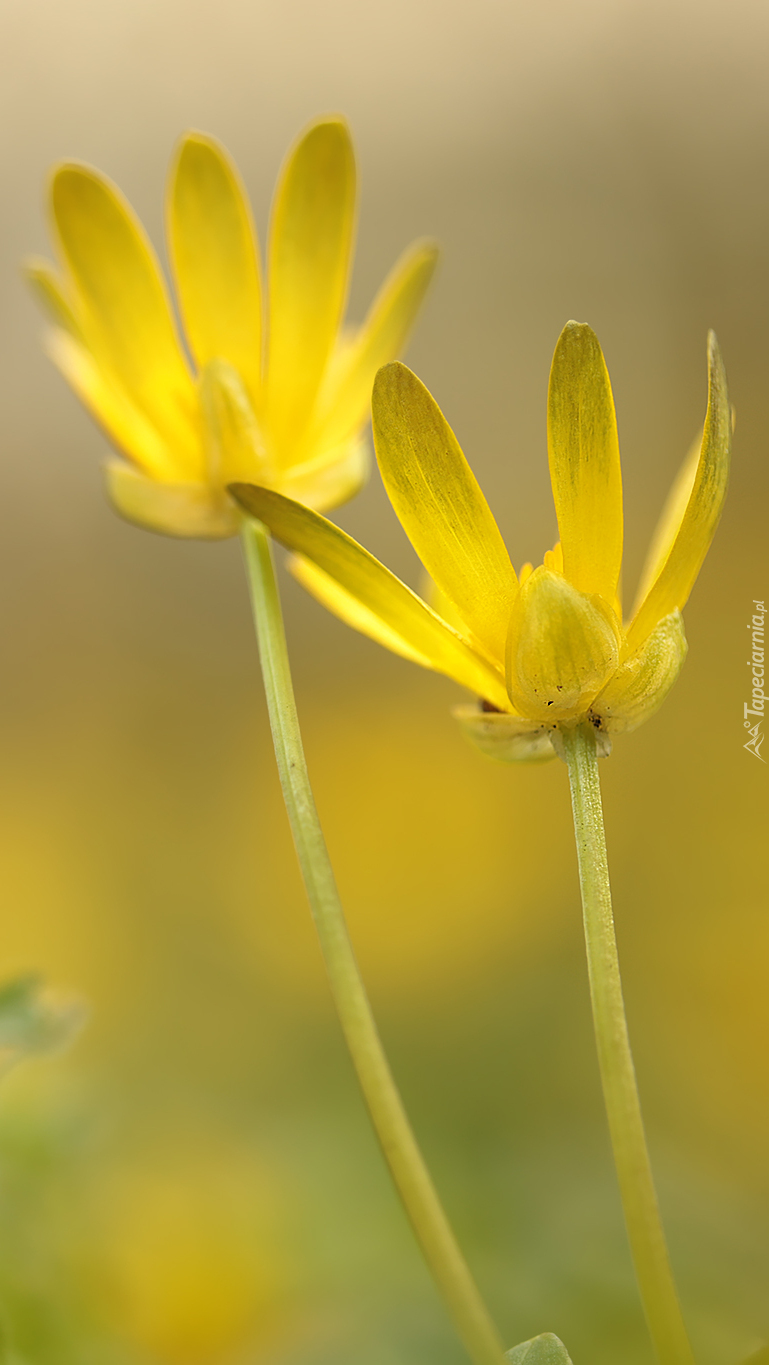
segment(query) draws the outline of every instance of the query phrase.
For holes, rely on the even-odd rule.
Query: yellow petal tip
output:
[[[316,117],[308,122],[299,134],[294,145],[294,150],[312,139],[324,135],[336,137],[341,142],[353,153],[352,133],[347,120],[342,113],[328,113]]]
[[[75,160],[69,160],[54,164],[49,173],[49,188],[54,192],[70,181],[77,180],[86,180],[103,184],[107,178],[95,168],[86,163]]]
[[[440,243],[437,239],[429,237],[416,238],[411,245],[411,250],[416,254],[421,252],[427,256],[435,258],[439,257],[441,249]]]
[[[335,126],[343,130],[349,136],[350,130],[348,120],[342,112],[329,112],[315,117],[306,127],[306,131],[326,126]]]
[[[597,335],[595,331],[588,323],[573,319],[569,319],[563,327],[556,349],[560,345],[571,340],[587,340],[599,346]]]
[[[396,385],[413,384],[423,387],[417,376],[406,364],[399,360],[393,360],[381,366],[377,372],[374,381],[374,393]]]
[[[171,178],[185,156],[202,150],[212,154],[219,159],[226,159],[229,163],[229,156],[223,143],[215,135],[193,128],[185,131],[177,141],[171,160]]]
[[[34,283],[42,276],[47,276],[50,272],[52,268],[50,262],[42,257],[32,256],[22,258],[20,265],[20,273],[25,281]]]

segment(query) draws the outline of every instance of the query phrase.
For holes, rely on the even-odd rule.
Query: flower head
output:
[[[288,154],[273,203],[264,309],[259,254],[248,202],[236,169],[223,147],[207,136],[191,132],[182,139],[171,167],[167,201],[168,247],[190,364],[156,256],[139,221],[116,187],[97,171],[75,162],[58,166],[51,182],[51,217],[61,272],[42,262],[31,262],[27,273],[53,324],[48,340],[49,353],[124,458],[107,463],[107,487],[117,509],[131,520],[171,535],[216,538],[234,534],[241,515],[225,489],[235,479],[273,487],[316,508],[331,508],[353,495],[365,479],[369,459],[363,433],[375,370],[402,351],[435,267],[436,249],[430,242],[415,242],[395,266],[359,330],[342,331],[355,226],[356,171],[349,131],[341,118],[326,118],[309,125]]]
[[[505,760],[550,758],[560,729],[589,720],[602,736],[634,729],[656,710],[677,677],[687,651],[681,613],[712,539],[725,499],[732,427],[724,371],[714,334],[708,342],[709,399],[703,435],[681,470],[655,535],[633,613],[624,625],[619,597],[623,521],[619,449],[610,381],[597,338],[589,327],[570,321],[558,340],[551,372],[548,405],[548,457],[561,541],[537,569],[526,563],[517,575],[490,509],[442,412],[418,378],[402,364],[387,364],[376,377],[373,402],[375,447],[389,498],[437,591],[429,606],[331,522],[267,490],[238,485],[234,496],[298,556],[293,569],[302,582],[337,615],[398,653],[455,679],[481,697],[482,709],[462,707],[458,716],[480,747]]]

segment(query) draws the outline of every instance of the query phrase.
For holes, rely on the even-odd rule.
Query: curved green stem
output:
[[[596,738],[591,724],[562,733],[563,752],[568,765],[578,858],[595,1037],[612,1146],[630,1246],[649,1329],[661,1365],[693,1365],[693,1358],[680,1308],[659,1211],[649,1159],[625,1015],[612,908],[599,779]]]
[[[273,740],[286,807],[339,1018],[375,1130],[411,1224],[449,1312],[474,1365],[500,1365],[504,1349],[454,1237],[417,1144],[387,1061],[351,944],[310,785],[299,728],[269,534],[259,522],[246,521],[242,535]]]

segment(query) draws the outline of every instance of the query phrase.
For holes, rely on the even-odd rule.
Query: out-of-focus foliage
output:
[[[25,976],[11,981],[0,987],[0,1077],[4,1076],[21,1058],[60,1050],[75,1037],[85,1020],[86,1012],[83,1002],[73,999],[59,998],[44,991],[35,976]]]

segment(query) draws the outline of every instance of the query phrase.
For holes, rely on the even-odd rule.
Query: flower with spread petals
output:
[[[97,171],[77,163],[59,165],[51,182],[51,214],[60,272],[43,262],[30,262],[28,275],[51,320],[48,349],[58,367],[124,458],[107,462],[108,492],[117,510],[134,522],[171,535],[218,538],[237,532],[241,514],[225,490],[230,482],[246,480],[275,488],[312,507],[330,509],[355,494],[366,477],[369,451],[363,435],[374,374],[403,349],[436,263],[436,248],[427,241],[414,243],[394,267],[360,329],[342,330],[355,226],[356,170],[349,130],[342,119],[326,118],[309,125],[288,154],[273,203],[264,306],[258,248],[248,202],[236,169],[224,149],[211,138],[194,132],[183,137],[171,167],[167,201],[168,247],[186,345],[182,343],[159,264],[143,228],[116,187]]]
[[[548,458],[561,540],[536,569],[527,564],[516,574],[493,516],[452,431],[429,392],[406,366],[393,362],[378,372],[373,397],[374,440],[382,476],[392,504],[436,589],[432,605],[422,600],[345,533],[318,515],[269,490],[240,485],[232,491],[244,508],[265,523],[279,541],[298,554],[293,571],[315,596],[348,623],[410,660],[450,676],[481,698],[482,708],[463,706],[456,714],[480,748],[506,761],[552,758],[561,728],[592,722],[607,753],[612,733],[633,730],[657,709],[678,675],[687,651],[681,614],[715,532],[726,493],[732,424],[724,371],[714,334],[708,344],[709,398],[703,433],[676,480],[653,541],[633,613],[624,625],[618,593],[623,541],[622,489],[615,412],[608,374],[597,338],[589,327],[571,321],[563,330],[554,354],[548,397]]]

